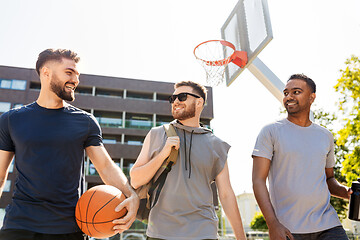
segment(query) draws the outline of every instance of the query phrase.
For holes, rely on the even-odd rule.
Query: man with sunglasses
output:
[[[350,199],[351,189],[339,184],[335,178],[333,168],[335,164],[334,153],[334,142],[333,135],[326,129],[312,122],[309,117],[310,108],[316,97],[316,86],[313,80],[303,74],[294,74],[288,80],[284,90],[283,102],[288,114],[287,118],[265,126],[261,131],[258,137],[252,154],[253,160],[253,187],[255,196],[269,228],[270,240],[313,240],[328,240],[332,239],[343,240],[348,239],[335,210],[330,203],[330,194],[345,199]],[[266,181],[268,177],[269,190],[268,192]]]
[[[246,239],[236,199],[230,183],[227,162],[227,154],[230,147],[227,143],[218,138],[208,129],[201,126],[200,121],[200,116],[206,101],[206,89],[199,84],[189,81],[183,81],[174,85],[175,91],[169,98],[171,105],[172,114],[175,120],[171,122],[175,129],[178,136],[168,138],[163,127],[153,128],[146,137],[141,151],[130,173],[132,185],[135,189],[149,182],[153,177],[164,161],[169,156],[172,147],[179,150],[178,158],[176,163],[169,172],[157,203],[150,211],[147,233],[148,239],[182,240],[187,239],[217,239],[218,221],[214,207],[212,197],[211,183],[215,180],[219,191],[219,196],[224,210],[231,224],[237,239]]]

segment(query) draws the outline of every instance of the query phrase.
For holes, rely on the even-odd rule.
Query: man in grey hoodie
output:
[[[218,188],[220,201],[233,229],[236,239],[246,239],[239,211],[234,193],[230,183],[227,161],[227,154],[230,147],[227,143],[218,138],[208,129],[200,126],[200,116],[206,100],[206,89],[199,84],[189,81],[178,82],[174,87],[175,91],[169,98],[171,104],[172,114],[175,120],[171,123],[174,127],[178,136],[168,138],[163,127],[156,127],[151,130],[146,137],[141,151],[136,162],[130,172],[131,184],[135,189],[149,182],[153,177],[164,161],[169,156],[172,146],[179,150],[177,162],[172,168],[167,177],[157,203],[150,211],[147,233],[148,239],[182,240],[187,239],[217,239],[218,219],[214,209],[212,197],[211,183],[215,180]]]

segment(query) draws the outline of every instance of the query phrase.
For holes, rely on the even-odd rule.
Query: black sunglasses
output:
[[[199,96],[191,93],[185,92],[183,93],[178,94],[174,95],[171,95],[169,98],[169,102],[172,103],[176,100],[177,97],[179,101],[182,102],[187,100],[187,95],[194,96],[192,97],[198,98],[202,98]]]

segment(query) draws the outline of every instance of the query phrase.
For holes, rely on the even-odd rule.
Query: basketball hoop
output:
[[[223,40],[210,40],[202,43],[196,46],[194,50],[194,54],[196,58],[206,71],[206,82],[211,86],[216,86],[225,80],[224,79],[225,70],[230,61],[242,68],[246,65],[247,61],[247,53],[243,51],[236,51],[235,46],[231,43],[227,41]]]

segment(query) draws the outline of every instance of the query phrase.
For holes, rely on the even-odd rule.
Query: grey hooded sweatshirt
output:
[[[177,162],[172,168],[167,177],[157,203],[150,212],[147,232],[147,236],[157,238],[171,240],[190,239],[194,240],[199,239],[217,239],[218,223],[218,219],[214,208],[212,196],[211,184],[224,167],[230,145],[215,136],[209,129],[201,127],[197,128],[185,126],[175,120],[171,123],[174,127],[180,139],[180,147]],[[151,143],[148,155],[150,160],[159,153],[165,144],[167,137],[163,126],[151,129],[150,134]]]

